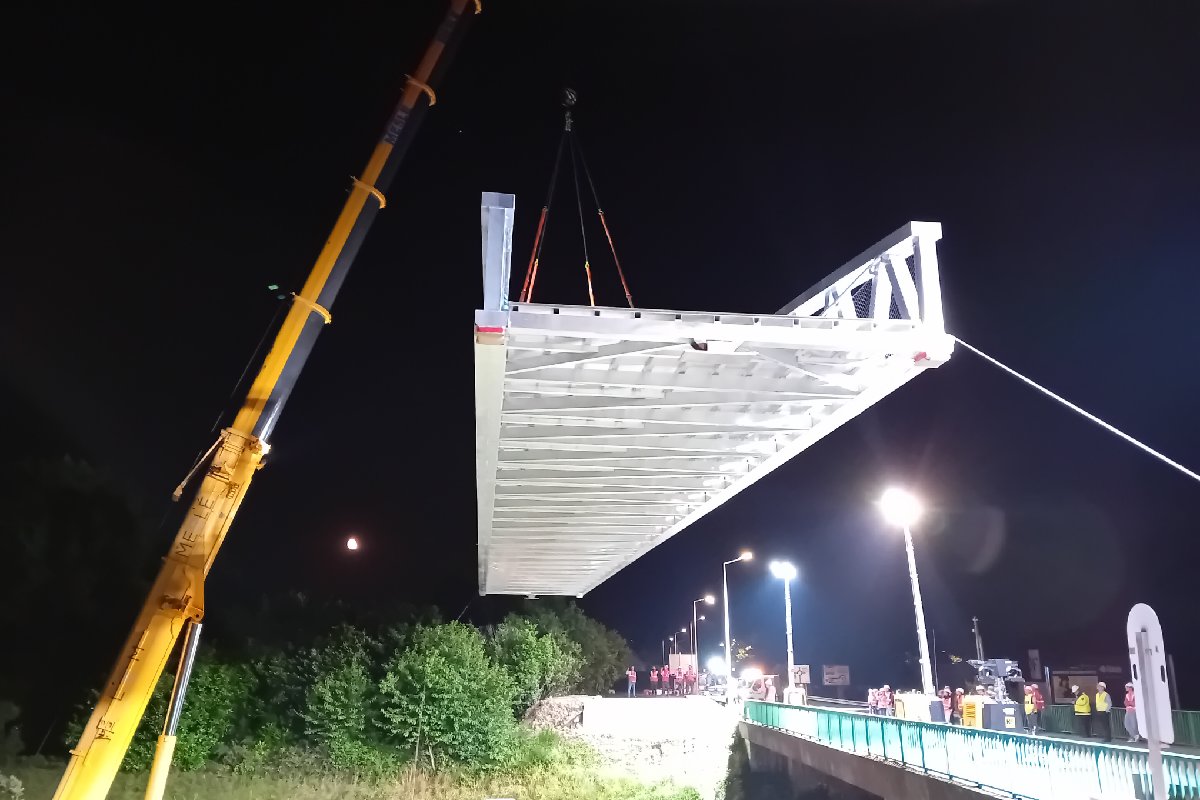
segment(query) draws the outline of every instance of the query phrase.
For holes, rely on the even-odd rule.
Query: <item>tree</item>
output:
[[[382,726],[390,742],[423,758],[428,753],[434,766],[448,762],[478,769],[498,768],[511,762],[516,744],[516,723],[511,709],[518,690],[508,673],[489,659],[479,630],[453,621],[443,625],[416,628],[411,634],[408,646],[392,655],[380,686]]]
[[[379,663],[378,644],[363,632],[348,626],[338,626],[320,647],[311,649],[306,663],[311,677],[305,690],[302,716],[305,722],[305,735],[313,742],[320,745],[328,752],[331,763],[339,769],[378,771],[388,765],[387,754],[380,750],[374,724],[378,711],[377,679],[372,673],[373,665]]]
[[[535,702],[554,693],[564,692],[578,680],[582,660],[580,646],[560,633],[540,633],[533,621],[511,614],[504,622],[492,629],[487,639],[488,652],[493,661],[505,669],[513,680],[516,687],[514,711],[519,717]]]
[[[154,575],[155,556],[139,513],[114,480],[79,459],[61,458],[0,465],[0,502],[6,510],[0,521],[0,630],[16,650],[39,654],[38,658],[0,658],[0,696],[18,699],[22,705],[22,726],[29,746],[35,747],[48,735],[58,742],[76,704],[85,699],[111,666],[112,648],[126,636],[128,623],[140,605],[148,579]]]
[[[561,636],[579,646],[582,656],[579,677],[573,688],[577,691],[592,694],[601,694],[609,692],[632,661],[632,653],[625,638],[585,615],[574,602],[563,604],[557,601],[532,601],[527,606],[527,615],[543,633]]]
[[[172,765],[181,770],[198,770],[213,758],[219,745],[228,741],[236,718],[240,715],[250,688],[250,674],[246,667],[215,662],[206,656],[195,660],[177,732],[177,742]],[[143,770],[149,768],[165,720],[174,676],[164,671],[155,689],[125,757],[123,768],[131,770]],[[73,744],[77,740],[90,713],[92,703],[87,703],[67,729],[68,744]]]

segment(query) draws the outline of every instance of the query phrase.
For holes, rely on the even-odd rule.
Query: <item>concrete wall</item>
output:
[[[604,697],[585,698],[582,717],[583,728],[585,733],[643,738],[693,736],[706,731],[719,730],[727,742],[738,720],[737,710],[725,708],[710,698],[701,696],[644,698]]]
[[[822,784],[828,787],[832,797],[842,800],[977,800],[991,795],[881,761],[848,753],[778,731],[742,721],[739,728],[747,747],[752,770],[786,773],[796,791],[810,790]]]

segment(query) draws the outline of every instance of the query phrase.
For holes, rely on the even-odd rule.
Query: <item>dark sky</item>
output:
[[[478,196],[485,189],[517,194],[516,277],[529,250],[561,123],[556,93],[567,84],[579,91],[579,130],[637,302],[643,307],[769,312],[908,219],[939,220],[946,317],[951,330],[1194,467],[1200,464],[1196,403],[1200,117],[1200,7],[1191,2],[1010,2],[1006,0],[823,0],[819,2],[485,2],[437,96],[274,436],[269,468],[259,476],[211,577],[210,620],[262,592],[292,588],[364,603],[384,599],[436,603],[454,613],[475,596],[471,314],[480,302]],[[6,293],[0,360],[13,429],[67,445],[119,476],[154,519],[198,449],[275,308],[267,284],[298,288],[443,9],[441,0],[338,4],[282,11],[247,4],[173,12],[42,5],[38,18],[12,18],[24,43],[8,108],[3,228]],[[798,661],[851,664],[858,682],[916,683],[903,655],[916,648],[901,540],[879,521],[870,503],[888,481],[910,482],[934,506],[917,539],[929,619],[941,648],[966,655],[972,614],[981,617],[989,652],[1024,659],[1024,648],[1040,646],[1050,659],[1121,658],[1126,609],[1137,600],[1158,608],[1184,681],[1200,663],[1194,607],[1200,487],[959,350],[948,365],[926,374],[588,595],[583,607],[624,632],[647,654],[690,617],[690,599],[720,588],[720,563],[749,546],[762,558],[731,573],[735,635],[783,659],[781,587],[763,571],[770,556],[793,558],[803,571],[795,599]],[[545,301],[584,302],[576,229],[559,216],[542,264]],[[601,303],[621,304],[610,262],[596,258]],[[483,621],[505,605],[476,598],[470,616]],[[355,559],[338,549],[350,531],[366,543]],[[719,639],[716,615],[701,643]]]

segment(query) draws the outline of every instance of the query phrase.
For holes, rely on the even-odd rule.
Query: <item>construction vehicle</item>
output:
[[[199,473],[201,480],[162,566],[75,748],[55,793],[56,800],[100,800],[106,796],[157,683],[181,633],[186,636],[164,727],[158,742],[146,793],[147,800],[161,799],[175,744],[175,736],[205,610],[204,581],[254,476],[269,451],[269,437],[322,328],[332,320],[329,310],[375,217],[386,204],[385,193],[415,129],[419,114],[437,101],[433,89],[471,14],[480,12],[479,0],[451,0],[449,10],[414,74],[407,77],[407,85],[362,175],[353,179],[349,195],[333,229],[301,289],[296,294],[232,424],[225,429],[176,490],[175,499],[179,501],[189,478]]]

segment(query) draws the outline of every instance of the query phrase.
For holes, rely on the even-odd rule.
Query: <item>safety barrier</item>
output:
[[[859,755],[886,760],[918,771],[1017,798],[1039,800],[1155,800],[1150,782],[1147,751],[1125,746],[1073,742],[846,712],[747,700],[744,706],[745,720]],[[1163,754],[1170,798],[1200,798],[1200,756]]]
[[[1172,714],[1176,745],[1191,746],[1200,746],[1200,712],[1192,711],[1174,710]],[[1042,724],[1047,731],[1073,734],[1077,732],[1073,706],[1060,704],[1046,707],[1042,713]],[[1117,741],[1123,741],[1126,737],[1125,726],[1125,710],[1121,707],[1113,707],[1110,713],[1113,736]]]

